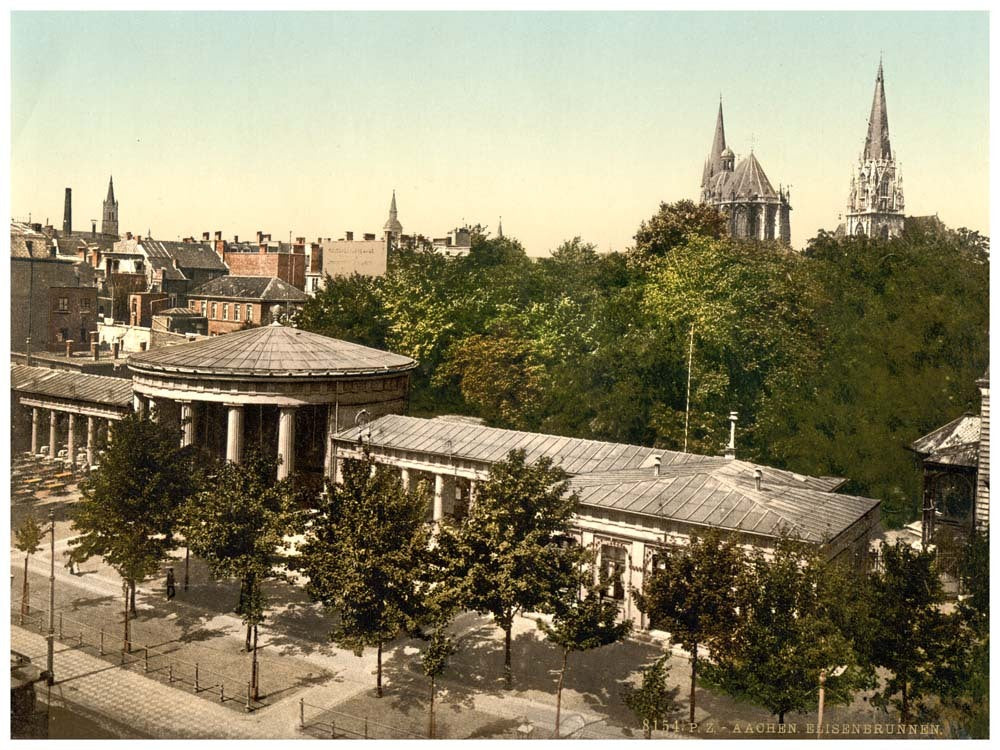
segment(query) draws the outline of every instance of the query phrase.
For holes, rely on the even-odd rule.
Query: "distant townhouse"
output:
[[[299,310],[308,297],[305,293],[280,278],[272,277],[235,276],[230,275],[215,279],[190,292],[188,307],[207,319],[207,333],[213,336],[259,325],[266,325],[283,316],[290,316]]]

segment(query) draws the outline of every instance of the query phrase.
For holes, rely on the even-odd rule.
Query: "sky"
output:
[[[863,147],[879,58],[883,57],[891,143],[903,176],[907,215],[937,214],[947,225],[989,232],[988,19],[986,12],[552,13],[42,13],[18,12],[11,15],[11,210],[13,218],[62,224],[64,188],[73,188],[73,229],[86,230],[100,214],[111,173],[120,210],[120,230],[169,239],[221,230],[224,237],[342,237],[345,231],[381,233],[394,189],[404,232],[440,237],[463,222],[480,223],[519,239],[531,255],[543,255],[576,235],[604,250],[624,250],[661,201],[696,199],[721,95],[728,143],[740,159],[752,149],[775,187],[790,185],[792,245],[800,249],[819,229],[835,229],[845,208],[852,170]]]

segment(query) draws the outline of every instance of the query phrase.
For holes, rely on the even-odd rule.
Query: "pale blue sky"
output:
[[[12,215],[61,224],[63,189],[74,188],[74,228],[87,229],[100,212],[109,173],[114,173],[122,229],[167,238],[216,230],[245,237],[260,229],[279,238],[341,236],[345,230],[380,232],[395,187],[404,231],[440,236],[465,219],[495,227],[497,219],[534,254],[542,254],[578,234],[605,249],[627,248],[640,221],[651,216],[660,201],[696,197],[720,94],[724,97],[728,144],[741,156],[753,148],[773,184],[792,185],[792,243],[799,247],[820,228],[834,229],[846,202],[851,169],[863,145],[879,54],[883,51],[890,133],[902,169],[908,214],[938,214],[948,224],[988,231],[988,16],[984,13],[662,13],[242,13],[15,13],[12,17]]]

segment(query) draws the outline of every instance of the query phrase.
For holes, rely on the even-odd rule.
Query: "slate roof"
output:
[[[360,427],[353,427],[337,434],[340,439],[356,441],[362,433],[373,445],[490,463],[503,459],[511,449],[524,448],[529,463],[546,455],[571,475],[570,487],[578,493],[582,504],[671,519],[681,522],[770,535],[786,530],[808,541],[821,542],[831,539],[878,505],[880,501],[833,493],[845,480],[834,477],[812,477],[719,456],[705,456],[639,446],[500,429],[440,418],[426,419],[389,414]],[[755,471],[762,471],[762,490],[755,489]],[[655,457],[660,457],[659,476],[654,474]]]
[[[383,374],[408,371],[416,367],[417,363],[408,357],[275,324],[238,331],[185,344],[133,354],[128,359],[129,369],[147,372],[260,377],[291,377]]]
[[[174,317],[205,317],[198,311],[190,308],[182,307],[173,307],[154,313],[154,315],[160,315]]]
[[[50,241],[43,233],[37,232],[28,224],[21,222],[10,221],[10,228],[11,244],[10,249],[12,258],[49,258]],[[31,242],[31,249],[28,248],[27,242]]]
[[[189,297],[203,297],[271,302],[304,302],[309,298],[305,293],[282,279],[275,277],[225,275],[204,283],[188,293]]]
[[[227,271],[226,267],[211,243],[162,241],[158,240],[143,239],[140,244],[151,260],[157,259],[167,261],[172,266],[175,259],[181,269],[220,270]]]
[[[771,184],[755,155],[752,153],[737,165],[732,172],[722,171],[715,174],[709,182],[709,188],[713,195],[723,200],[744,200],[753,199],[769,201],[778,201],[780,197]]]
[[[965,414],[911,443],[910,449],[920,455],[925,462],[960,466],[977,467],[978,461],[981,417],[969,414]]]
[[[864,160],[891,160],[892,156],[890,143],[882,64],[880,60],[877,75],[864,152]]]
[[[41,367],[11,364],[11,390],[23,393],[102,404],[117,407],[131,407],[133,390],[131,379],[80,373],[67,370],[58,370]]]
[[[692,464],[661,468],[661,476],[610,473],[581,475],[570,479],[570,489],[577,492],[582,505],[668,519],[678,522],[770,536],[790,533],[805,541],[821,543],[831,540],[879,505],[878,500],[813,489],[805,481],[797,486],[778,481],[778,477],[765,475],[758,491],[752,480],[748,482],[732,475],[724,464]]]

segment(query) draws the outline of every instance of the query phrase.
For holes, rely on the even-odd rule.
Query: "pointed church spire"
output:
[[[114,197],[113,182],[113,176],[109,176],[109,183],[106,201],[113,204],[115,201]]]
[[[883,76],[883,67],[880,59],[877,75],[863,158],[865,160],[888,160],[892,158],[889,134],[886,103]]]
[[[398,214],[396,203],[395,191],[393,189],[390,210],[390,219],[396,219]]]
[[[722,101],[720,96],[719,106],[715,131],[711,153],[712,159],[718,159],[719,156],[726,147]]]
[[[395,191],[393,190],[389,213],[389,217],[383,228],[386,233],[393,235],[398,240],[402,232],[402,226],[398,219],[398,214],[396,202]]]

